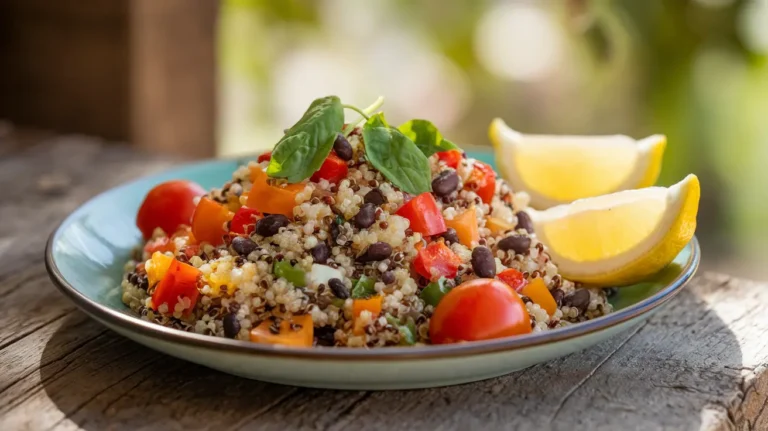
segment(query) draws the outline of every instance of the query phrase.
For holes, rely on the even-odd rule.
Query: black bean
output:
[[[238,236],[232,239],[231,245],[232,249],[240,256],[247,256],[259,246],[249,238],[244,236]]]
[[[325,327],[314,328],[314,335],[317,340],[317,345],[331,347],[335,345],[335,335],[336,329],[331,326],[323,326]]]
[[[280,228],[288,225],[290,221],[287,217],[281,214],[271,214],[259,220],[256,224],[255,231],[260,235],[266,237],[272,236],[278,233]]]
[[[376,206],[372,203],[367,203],[362,206],[357,214],[354,219],[356,226],[360,228],[367,228],[371,226],[375,221],[375,214]]]
[[[234,338],[240,331],[241,327],[240,323],[237,318],[237,315],[233,313],[228,313],[223,318],[223,326],[224,332],[226,337],[230,338]]]
[[[529,215],[525,211],[521,211],[516,214],[517,218],[517,224],[516,229],[525,229],[529,234],[534,232],[533,224],[531,219]]]
[[[551,293],[558,306],[561,306],[563,303],[564,292],[560,289],[559,288],[551,291]]]
[[[348,141],[342,134],[338,134],[334,142],[333,149],[339,157],[343,160],[348,161],[352,159],[353,155],[353,150],[351,145]]]
[[[457,174],[454,170],[446,170],[438,174],[432,182],[432,187],[434,194],[440,197],[446,197],[458,189],[459,183],[459,178]]]
[[[143,275],[139,277],[139,282],[138,287],[143,290],[148,290],[149,286],[148,277],[145,275]]]
[[[314,262],[321,264],[325,264],[330,256],[330,250],[328,246],[324,243],[319,243],[311,249],[311,254],[313,258]]]
[[[389,270],[391,271],[385,271],[382,275],[382,281],[386,284],[388,285],[394,283],[396,279],[393,271]]]
[[[379,206],[385,203],[386,199],[382,192],[378,188],[374,188],[367,193],[364,197],[364,203],[371,203],[377,206]]]
[[[442,236],[448,244],[456,243],[460,242],[457,235],[457,231],[453,228],[448,228],[442,235]]]
[[[387,258],[391,255],[392,251],[392,247],[388,243],[384,242],[377,242],[370,245],[364,254],[360,256],[357,260],[361,262],[368,262],[379,261],[383,260]]]
[[[518,254],[523,254],[529,250],[531,244],[531,240],[529,237],[518,235],[514,235],[501,239],[497,244],[498,248],[504,251],[514,250]]]
[[[331,290],[335,296],[341,299],[345,299],[349,298],[350,293],[348,288],[346,286],[340,279],[336,278],[331,278],[328,282]]]
[[[563,305],[576,308],[582,313],[586,311],[589,305],[590,301],[590,294],[588,290],[584,289],[577,289],[575,292],[563,298]]]
[[[473,270],[480,278],[493,278],[496,274],[496,267],[495,260],[491,251],[487,247],[479,246],[472,251],[471,260]]]

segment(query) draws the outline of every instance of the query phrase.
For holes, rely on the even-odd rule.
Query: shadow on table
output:
[[[68,354],[61,358],[61,340],[73,325],[66,323],[49,340],[40,363],[67,362],[66,367],[42,367],[41,376],[47,395],[67,418],[88,431],[111,428],[194,429],[223,429],[238,428],[281,429],[341,427],[386,429],[459,428],[609,429],[646,428],[699,429],[703,409],[719,400],[725,390],[738,387],[742,357],[738,341],[723,321],[687,289],[632,336],[630,331],[584,351],[499,378],[471,384],[431,390],[376,392],[331,391],[296,388],[238,378],[151,351],[108,330],[78,346],[73,346]],[[98,333],[97,322],[89,321],[91,332]],[[72,315],[68,321],[80,320],[82,329],[82,316]]]

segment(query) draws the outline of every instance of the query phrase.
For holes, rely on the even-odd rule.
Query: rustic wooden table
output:
[[[768,429],[768,316],[768,286],[719,274],[700,274],[681,294],[646,323],[588,350],[503,377],[474,384],[439,389],[391,392],[352,392],[303,389],[240,379],[160,354],[114,334],[80,312],[52,286],[43,264],[43,247],[49,234],[63,217],[94,194],[125,181],[172,165],[173,161],[136,153],[128,148],[81,137],[27,136],[35,145],[21,145],[15,134],[0,133],[0,370],[0,430],[33,429],[291,429],[560,429],[564,430],[671,429]]]

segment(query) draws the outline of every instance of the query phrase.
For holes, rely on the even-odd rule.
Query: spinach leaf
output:
[[[298,183],[308,178],[319,169],[329,154],[337,135],[342,129],[344,121],[343,109],[339,98],[335,96],[328,96],[315,100],[297,123],[291,127],[275,146],[267,171],[268,176],[279,178],[284,178],[291,183]]]
[[[398,127],[398,130],[413,141],[420,150],[428,157],[437,152],[445,151],[459,148],[450,141],[444,139],[434,124],[427,120],[419,119],[415,119],[407,122]]]
[[[363,137],[366,155],[371,164],[382,173],[385,177],[402,190],[413,195],[431,191],[431,171],[427,158],[412,141],[395,128],[380,126],[372,116],[363,128]]]

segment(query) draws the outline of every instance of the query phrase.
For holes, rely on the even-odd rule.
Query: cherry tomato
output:
[[[432,343],[440,344],[491,339],[531,333],[531,320],[526,308],[519,296],[505,283],[492,279],[476,279],[461,284],[446,294],[435,309],[430,322],[429,332]]]
[[[426,236],[439,235],[447,230],[445,221],[433,195],[429,192],[425,192],[411,199],[397,210],[396,214],[409,220],[411,229]]]
[[[332,151],[323,163],[319,170],[313,174],[310,180],[314,182],[318,182],[322,179],[325,179],[331,183],[337,184],[338,182],[347,177],[348,171],[348,167],[347,162],[337,156],[335,152]]]
[[[205,190],[197,184],[189,181],[181,180],[175,180],[163,183],[153,188],[146,196],[138,212],[136,222],[145,239],[151,238],[153,232],[158,226],[169,235],[175,232],[181,225],[190,225],[192,215],[196,207],[194,199],[205,194]]]
[[[481,198],[484,203],[489,204],[491,201],[495,192],[496,178],[496,174],[490,165],[475,160],[473,169],[468,179],[465,184],[465,188],[472,190]]]
[[[262,214],[258,210],[244,206],[242,206],[235,214],[230,223],[230,233],[240,234],[240,235],[252,233],[255,229],[255,224]]]
[[[268,151],[258,156],[257,161],[259,163],[263,162],[264,161],[270,161],[271,159],[272,152],[270,151]]]
[[[463,156],[462,152],[459,150],[450,150],[436,153],[439,160],[444,161],[446,165],[454,169],[457,168]]]

